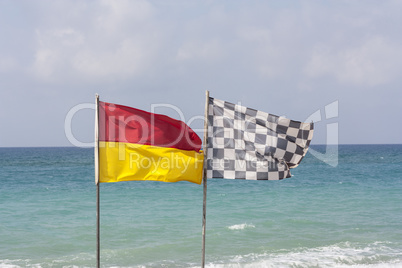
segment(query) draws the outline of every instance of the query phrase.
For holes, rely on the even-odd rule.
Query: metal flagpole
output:
[[[207,147],[208,149],[207,143],[208,139],[208,122],[209,100],[209,91],[206,91],[205,116],[204,114],[204,133],[203,148],[204,156],[203,177],[203,209],[202,230],[202,259],[201,268],[205,268],[205,245],[206,223],[206,207],[207,185]]]
[[[95,97],[96,99],[96,103],[95,124],[95,148],[94,152],[95,166],[95,172],[96,194],[96,224],[97,228],[96,232],[97,246],[97,252],[96,256],[97,262],[97,266],[95,267],[99,268],[100,266],[100,195],[99,174],[99,96],[97,93]]]

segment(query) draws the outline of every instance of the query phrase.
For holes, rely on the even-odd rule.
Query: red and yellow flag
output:
[[[99,182],[115,182],[120,181],[143,180],[163,181],[168,182],[187,181],[200,184],[202,180],[203,161],[204,157],[201,148],[201,139],[190,127],[183,122],[164,115],[150,113],[130,107],[103,102],[99,102]]]

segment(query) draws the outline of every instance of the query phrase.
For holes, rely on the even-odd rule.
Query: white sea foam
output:
[[[252,224],[242,223],[244,224],[239,224],[226,227],[231,230],[242,230],[248,228],[254,228],[256,227]]]
[[[393,268],[402,267],[402,253],[393,249],[388,247],[385,243],[377,242],[364,246],[352,245],[349,243],[342,243],[326,247],[312,248],[308,249],[304,248],[295,249],[291,251],[285,250],[274,253],[256,254],[251,254],[240,256],[234,256],[223,263],[211,263],[206,266],[209,268],[264,268],[269,268],[273,267],[286,268],[296,267],[300,268],[315,267],[322,267],[327,268],[331,267],[348,268]]]
[[[208,262],[209,257],[207,254],[207,263],[206,267],[211,268],[302,268],[317,267],[328,268],[332,267],[347,268],[395,268],[402,267],[402,252],[392,244],[387,242],[376,242],[369,244],[360,244],[344,242],[328,246],[313,248],[299,248],[279,250],[275,252],[269,252],[257,254],[255,253],[243,255],[237,255]],[[71,263],[66,263],[63,257],[63,260],[48,260],[39,264],[35,261],[31,260],[0,260],[0,268],[10,268],[29,267],[33,268],[52,267],[69,267],[73,268],[90,267],[89,263],[93,263],[95,259],[87,260],[90,262],[83,265],[77,265],[78,259],[70,259]],[[112,265],[108,267],[119,268],[169,267],[199,267],[199,264],[182,262],[175,260],[163,260],[165,261],[129,266]],[[250,226],[250,224],[238,224]],[[75,257],[84,257],[79,255]]]
[[[20,266],[8,263],[11,261],[7,260],[0,260],[0,267],[3,268],[19,268]]]

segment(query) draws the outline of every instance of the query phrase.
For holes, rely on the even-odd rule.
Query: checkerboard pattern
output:
[[[289,169],[297,166],[306,154],[313,135],[313,123],[303,123],[263,112],[209,97],[207,156],[207,178],[243,179],[252,180],[279,180],[291,176]]]

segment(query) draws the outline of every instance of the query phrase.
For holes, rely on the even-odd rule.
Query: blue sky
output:
[[[150,111],[152,105],[158,105],[156,111],[178,118],[178,113],[173,109],[161,108],[159,104],[166,103],[178,107],[188,121],[204,113],[205,90],[209,90],[211,96],[300,121],[317,120],[313,143],[321,144],[336,138],[339,143],[402,143],[402,75],[402,30],[402,1],[194,1],[14,1],[0,0],[0,7],[0,146],[72,146],[65,133],[65,119],[70,110],[80,104],[94,102],[95,93],[99,93],[101,100],[130,106]],[[91,108],[76,112],[71,122],[73,137],[84,143],[93,142],[94,112]],[[192,128],[202,128],[201,120],[193,120]]]

